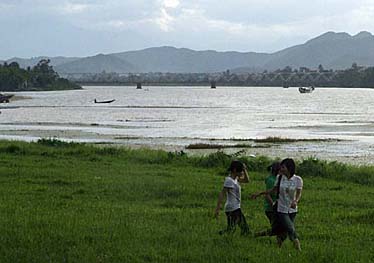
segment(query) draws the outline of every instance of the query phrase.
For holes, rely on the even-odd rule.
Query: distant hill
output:
[[[223,71],[229,68],[260,64],[265,59],[270,55],[267,54],[250,52],[246,53],[236,52],[219,52],[210,50],[206,51],[196,51],[184,48],[166,47],[159,47],[157,48],[151,48],[138,51],[133,51],[111,54],[112,55],[127,61],[136,66],[143,72],[163,72],[186,73],[211,72]]]
[[[83,58],[67,63],[59,65],[55,67],[56,71],[60,73],[100,73],[104,71],[109,72],[136,72],[139,70],[135,66],[131,64],[126,61],[116,57],[117,56],[100,54],[95,56]]]
[[[310,40],[304,44],[288,48],[272,54],[270,59],[264,64],[264,68],[272,70],[288,66],[295,67],[306,67],[317,68],[319,64],[323,65],[325,68],[338,69],[348,68],[355,62],[360,65],[367,66],[374,66],[374,36],[368,32],[361,32],[355,36],[351,36],[346,33],[340,33],[328,32],[318,37]]]
[[[219,52],[211,50],[203,51],[197,51],[185,48],[165,47],[156,47],[140,50],[109,54],[105,55],[101,54],[95,56],[83,58],[69,58],[59,57],[51,58],[51,63],[59,73],[98,73],[103,71],[110,72],[130,72],[134,73],[147,72],[201,73],[220,72],[229,69],[233,72],[260,72],[266,70],[272,70],[281,69],[287,66],[294,68],[304,67],[315,68],[320,64],[327,69],[341,69],[350,67],[354,63],[365,66],[374,66],[374,36],[368,32],[361,32],[354,36],[344,33],[327,32],[302,44],[287,48],[274,53],[237,52],[233,51],[227,52]],[[36,64],[40,58],[23,59],[13,58],[23,67]]]
[[[59,65],[71,62],[80,59],[76,57],[64,57],[60,56],[56,57],[49,57],[41,56],[39,57],[34,57],[30,59],[18,58],[17,57],[13,58],[10,59],[6,61],[7,63],[16,62],[23,68],[32,67],[36,65],[40,60],[45,59],[50,59],[50,65],[54,67]]]

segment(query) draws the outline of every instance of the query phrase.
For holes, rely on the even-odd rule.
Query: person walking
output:
[[[280,170],[273,188],[266,191],[251,195],[253,199],[254,199],[261,195],[266,195],[272,193],[277,193],[278,196],[275,207],[276,211],[276,224],[273,224],[271,235],[275,233],[279,227],[283,228],[287,234],[283,235],[281,234],[277,236],[278,244],[281,247],[283,241],[288,237],[294,243],[294,247],[298,250],[301,250],[300,242],[295,227],[295,220],[298,210],[298,204],[301,198],[303,185],[303,179],[299,176],[295,175],[295,170],[296,166],[294,160],[290,158],[285,158],[281,163]]]
[[[228,169],[229,175],[225,179],[223,187],[218,196],[217,205],[215,211],[215,217],[218,219],[222,203],[226,195],[225,211],[227,219],[227,229],[219,232],[220,234],[229,233],[234,233],[237,224],[241,230],[241,235],[248,235],[250,231],[244,215],[241,210],[241,188],[240,183],[248,183],[249,179],[247,169],[244,163],[236,160],[231,162],[231,163]]]
[[[277,198],[277,194],[274,192],[268,194],[264,194],[264,210],[265,214],[268,219],[270,224],[272,227],[275,223],[276,217],[276,211],[274,211],[273,206],[273,205]],[[265,182],[265,191],[271,190],[274,187],[277,176],[279,174],[280,166],[280,162],[275,162],[268,166],[267,170],[271,173],[266,177]],[[272,232],[272,228],[255,233],[255,237],[266,236],[270,235],[274,232]]]

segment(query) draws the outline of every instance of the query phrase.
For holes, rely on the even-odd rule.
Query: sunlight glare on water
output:
[[[338,139],[371,140],[374,134],[374,110],[373,106],[374,90],[366,89],[317,88],[312,94],[300,94],[297,88],[263,87],[220,87],[213,89],[206,87],[157,87],[149,86],[139,90],[134,87],[86,87],[82,90],[42,92],[21,92],[15,95],[28,98],[2,105],[0,127],[3,135],[15,130],[31,131],[36,130],[67,130],[82,131],[99,136],[103,135],[173,138],[189,138],[250,139],[274,136],[288,138],[333,138]],[[102,100],[116,99],[112,104],[95,104],[93,99]]]

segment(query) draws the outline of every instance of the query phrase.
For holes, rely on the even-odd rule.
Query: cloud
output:
[[[87,35],[92,36],[111,36],[111,40],[94,38],[97,51],[101,50],[140,48],[158,45],[171,45],[196,49],[206,49],[272,52],[293,45],[302,43],[327,31],[344,31],[354,35],[362,30],[374,32],[374,2],[370,0],[316,0],[310,1],[288,0],[277,1],[271,0],[157,0],[30,0],[0,0],[0,32],[3,42],[0,56],[6,56],[18,48],[22,52],[31,51],[36,49],[41,50],[31,38],[37,30],[39,38],[45,38],[44,42],[50,41],[51,32],[63,28],[64,34],[53,35],[57,43],[64,43],[63,39],[68,35],[70,39],[76,39]],[[10,40],[21,33],[26,34],[30,39],[27,46],[20,42],[19,46]],[[63,49],[63,46],[56,46],[55,50]],[[68,48],[74,48],[73,44],[69,44]]]
[[[366,5],[352,11],[350,17],[349,25],[354,29],[356,29],[360,28],[364,30],[373,31],[374,29],[374,22],[373,18],[374,14],[374,3],[370,1]]]
[[[175,8],[179,6],[180,4],[179,0],[163,0],[163,6],[166,8]]]
[[[61,10],[63,14],[78,14],[83,12],[89,8],[89,5],[85,4],[73,3],[67,2],[69,3],[65,3],[62,7]]]
[[[165,32],[170,32],[168,31],[172,30],[171,24],[175,19],[174,17],[169,14],[165,8],[161,8],[160,12],[160,16],[154,19],[155,23],[159,26],[161,30]]]
[[[153,8],[148,7],[140,8],[134,8],[134,4],[118,4],[118,10],[124,10],[124,13],[116,15],[111,12],[112,17],[103,15],[99,16],[98,20],[92,22],[88,27],[92,29],[96,27],[102,30],[119,30],[121,31],[130,29],[144,31],[150,30],[153,31],[170,32],[174,30],[173,25],[176,18],[175,13],[180,4],[180,0],[157,0],[150,3]],[[127,13],[127,10],[132,10],[131,15]],[[111,18],[116,16],[116,19]],[[105,8],[99,8],[102,10]],[[108,12],[112,10],[109,9]]]
[[[188,5],[181,3],[179,7],[180,12],[169,17],[163,24],[171,39],[194,37],[200,34],[200,38],[195,40],[194,46],[202,46],[201,36],[204,36],[205,48],[215,46],[216,49],[228,48],[234,50],[247,50],[272,52],[293,45],[302,43],[327,31],[345,31],[354,34],[364,29],[370,31],[374,31],[374,23],[372,19],[374,12],[373,4],[368,1],[347,1],[343,2],[335,0],[327,1],[316,0],[312,3],[301,4],[297,1],[284,1],[280,2],[268,1],[235,1],[236,5],[215,5],[208,1],[196,1]],[[254,21],[248,18],[261,16]],[[224,41],[228,43],[223,46]],[[233,6],[236,8],[230,11]],[[192,44],[192,41],[185,41]],[[266,19],[261,17],[271,17]],[[267,8],[271,7],[276,9]]]
[[[158,13],[155,18],[151,19],[151,21],[155,22],[163,32],[168,32],[172,30],[173,30],[173,28],[171,24],[175,21],[175,18],[169,11],[178,7],[180,4],[179,0],[161,0],[160,4],[160,8]]]

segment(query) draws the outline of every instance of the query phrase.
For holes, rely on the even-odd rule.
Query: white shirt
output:
[[[297,212],[297,207],[294,209],[290,207],[293,200],[295,200],[296,196],[296,190],[299,189],[301,190],[303,187],[303,181],[301,177],[296,175],[295,175],[288,179],[286,175],[282,175],[281,179],[280,188],[277,211],[281,213],[293,213]],[[277,185],[279,180],[279,176],[278,174],[275,184],[276,187]]]
[[[225,188],[228,188],[227,195],[227,197],[225,205],[225,212],[228,212],[236,210],[240,208],[241,192],[241,188],[239,184],[237,179],[233,179],[229,176],[225,178],[224,185]]]

